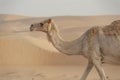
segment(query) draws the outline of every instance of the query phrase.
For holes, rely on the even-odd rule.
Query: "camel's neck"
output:
[[[53,28],[52,29],[48,34],[48,37],[49,39],[52,43],[55,48],[61,52],[65,54],[72,55],[74,55],[81,54],[82,50],[81,52],[81,44],[82,46],[80,38],[76,40],[72,41],[64,41],[60,36],[58,31],[57,30],[55,25],[51,27],[55,27]]]

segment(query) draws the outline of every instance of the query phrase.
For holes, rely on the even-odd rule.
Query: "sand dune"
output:
[[[22,16],[18,15],[20,16],[16,15],[4,14],[0,14],[0,21],[7,21],[16,20],[29,18],[26,16]]]
[[[86,59],[82,58],[79,62],[79,60],[81,57],[82,56],[77,56],[69,57],[65,55],[58,52],[47,40],[44,34],[40,32],[30,32],[29,30],[30,24],[37,22],[39,22],[39,20],[42,20],[46,18],[34,18],[28,17],[23,18],[20,16],[14,16],[17,17],[16,19],[13,17],[15,19],[9,19],[9,21],[4,22],[0,24],[0,54],[2,55],[1,58],[2,59],[0,62],[1,65],[11,65],[11,63],[15,65],[16,64],[26,64],[27,62],[25,59],[28,59],[28,63],[29,64],[43,64],[45,63],[41,63],[45,60],[46,62],[45,64],[84,64],[82,63],[78,63],[81,62]],[[56,17],[52,17],[58,26],[59,30],[60,28],[60,33],[62,37],[66,40],[72,40],[77,38],[78,37],[88,29],[91,27],[98,25],[101,26],[109,24],[113,21],[116,20],[120,19],[120,16],[118,15],[114,16],[91,16],[93,17],[88,16],[84,17],[74,16],[66,16]],[[5,20],[15,15],[5,15],[8,17],[4,17],[3,20]],[[43,55],[48,56],[45,58],[39,56],[37,55]],[[27,57],[25,56],[30,55],[29,58],[25,58]],[[22,61],[21,58],[26,61],[26,62]],[[34,55],[35,59],[33,57]],[[46,61],[47,59],[48,61],[48,62]],[[65,63],[63,62],[66,61]],[[46,54],[48,55],[45,55]],[[10,56],[12,57],[9,57]],[[19,57],[20,56],[22,57]],[[7,59],[9,60],[6,60]],[[39,60],[40,59],[42,60]],[[12,62],[9,62],[10,61]],[[20,60],[20,63],[19,62]]]
[[[61,54],[49,43],[44,39],[43,38],[33,37],[29,35],[31,34],[27,33],[23,33],[25,34],[16,33],[18,34],[13,35],[15,34],[11,34],[8,36],[9,35],[3,36],[1,36],[0,39],[0,55],[1,53],[0,64],[2,66],[27,66],[31,65],[29,66],[47,65],[58,65],[62,64],[66,65],[77,64],[83,64],[83,62],[79,61],[80,58],[83,59],[79,56],[73,56],[69,57],[63,54]],[[76,58],[78,59],[73,59]]]
[[[40,32],[31,32],[30,33],[29,28],[32,23],[40,22],[42,20],[48,18],[40,18],[28,17],[12,15],[0,15],[0,80],[79,80],[84,68],[87,63],[86,59],[81,56],[68,56],[59,52],[53,47],[51,43],[48,42],[46,37],[44,33]],[[77,38],[78,37],[88,29],[91,27],[98,25],[101,26],[109,24],[113,21],[116,20],[120,19],[120,18],[119,14],[115,16],[88,16],[84,17],[76,16],[68,16],[52,17],[60,30],[60,33],[62,37],[66,40],[72,40]],[[120,72],[120,67],[118,66],[104,65],[106,72],[110,78],[111,79],[116,80],[120,80],[119,74]],[[98,77],[97,73],[94,68],[88,78],[88,80],[98,80],[99,77]]]

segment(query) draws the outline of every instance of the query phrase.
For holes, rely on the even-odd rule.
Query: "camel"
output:
[[[67,41],[63,40],[59,34],[59,30],[58,30],[57,26],[53,20],[54,19],[49,19],[42,21],[39,23],[37,23],[31,24],[30,29],[30,31],[41,31],[47,34],[48,39],[58,51],[67,55],[81,55],[85,57],[88,61],[88,64],[80,80],[86,80],[87,77],[89,73],[93,67],[93,65],[96,69],[99,75],[101,80],[107,80],[108,78],[106,75],[102,66],[103,63],[111,63],[120,64],[120,20],[113,21],[110,25],[107,25],[103,27],[97,26],[93,27],[89,29],[78,38],[72,41]]]

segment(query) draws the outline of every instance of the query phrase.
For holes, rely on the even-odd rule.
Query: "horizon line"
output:
[[[99,16],[120,16],[120,14],[102,14],[90,15],[60,15],[48,16],[35,16],[27,15],[17,14],[5,13],[0,13],[0,15],[9,15],[18,16],[31,17],[37,17],[35,18],[40,17],[62,17],[67,16],[65,17],[69,16],[68,17],[70,16],[73,17],[71,16],[75,17],[79,16],[80,17],[88,17],[92,16],[90,17]]]

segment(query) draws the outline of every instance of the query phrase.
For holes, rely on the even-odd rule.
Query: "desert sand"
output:
[[[30,33],[29,28],[32,23],[36,23],[47,18],[48,17],[42,18],[30,17],[14,15],[9,15],[1,14],[0,17],[0,80],[79,80],[83,72],[85,67],[87,64],[87,60],[83,57],[79,55],[74,56],[70,56],[63,54],[59,52],[54,48],[50,42],[48,42],[45,34],[41,32],[31,32]],[[120,15],[115,15],[117,16],[66,16],[52,17],[60,30],[60,33],[62,37],[66,40],[73,40],[77,38],[87,30],[92,27],[95,26],[102,26],[110,24],[112,21],[116,20],[120,20]],[[120,71],[120,66],[116,65],[104,64],[103,66],[107,75],[108,75],[110,79],[115,80],[120,80],[120,75],[119,77]],[[94,67],[87,79],[88,80],[99,80],[99,77]]]

